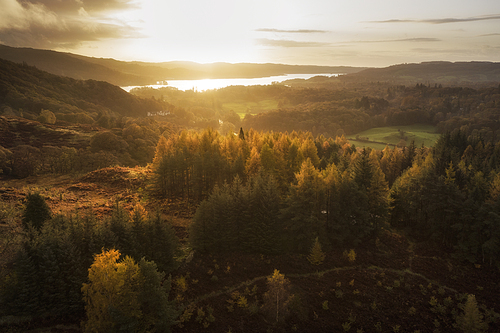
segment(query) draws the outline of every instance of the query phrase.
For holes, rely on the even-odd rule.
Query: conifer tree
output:
[[[154,157],[153,162],[154,164],[158,164],[161,160],[167,153],[168,149],[168,143],[166,138],[162,135],[160,135],[156,148],[155,156]]]
[[[318,265],[322,264],[325,258],[325,254],[322,250],[318,237],[316,237],[314,244],[308,257],[308,261],[312,264],[314,265]]]
[[[311,246],[311,241],[321,232],[322,225],[320,216],[321,214],[321,197],[323,188],[319,173],[314,167],[309,158],[302,165],[300,172],[296,174],[297,184],[292,186],[290,194],[286,200],[286,204],[282,211],[282,217],[288,231],[287,235],[289,246],[292,250],[300,252],[307,252]]]
[[[483,320],[483,316],[480,312],[474,295],[469,294],[463,310],[465,310],[463,314],[457,317],[456,327],[462,331],[466,333],[479,333],[483,332],[487,330],[488,326]]]
[[[26,204],[22,219],[22,223],[25,230],[26,230],[31,226],[37,230],[41,229],[45,221],[51,218],[52,213],[44,198],[38,193],[29,193],[26,198]]]
[[[245,140],[245,137],[244,132],[241,126],[239,132],[238,138],[239,136],[239,139],[244,140]]]

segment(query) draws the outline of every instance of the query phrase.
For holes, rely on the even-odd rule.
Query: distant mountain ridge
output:
[[[236,64],[224,63],[202,64],[178,61],[158,63],[136,62],[128,62],[111,59],[95,58],[68,53],[28,48],[18,48],[0,45],[0,58],[19,63],[25,63],[53,74],[84,80],[90,79],[104,81],[120,86],[155,84],[157,81],[176,79],[243,78],[252,78],[290,74],[322,74],[355,73],[367,68],[366,67],[330,66],[315,66],[293,65],[240,63]]]
[[[343,77],[352,81],[384,81],[398,84],[433,83],[454,84],[496,82],[500,82],[500,63],[490,62],[454,62],[438,61],[418,63],[399,64],[383,68],[352,67],[346,66],[314,66],[298,65],[242,63],[220,63],[202,64],[184,61],[176,61],[157,63],[152,63],[135,61],[129,62],[106,58],[95,58],[69,53],[29,48],[17,48],[4,45],[0,45],[0,58],[18,63],[23,63],[53,74],[83,80],[89,79],[108,82],[115,85],[124,86],[155,84],[159,81],[179,79],[251,78],[264,77],[288,74],[349,74]]]
[[[359,79],[375,81],[382,81],[398,83],[433,83],[452,84],[477,83],[500,82],[500,63],[496,62],[456,62],[435,61],[431,62],[400,64],[382,68],[369,68],[348,76],[352,79]]]

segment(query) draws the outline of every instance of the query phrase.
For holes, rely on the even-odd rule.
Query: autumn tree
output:
[[[100,254],[95,256],[94,262],[89,270],[89,282],[83,284],[82,290],[87,319],[83,326],[85,332],[119,332],[123,331],[136,332],[146,332],[155,329],[159,331],[167,331],[171,323],[173,311],[168,301],[169,282],[162,286],[164,274],[158,272],[154,263],[143,260],[138,264],[130,257],[119,260],[120,252],[116,250],[104,251]]]
[[[267,278],[267,291],[264,295],[264,302],[263,309],[271,318],[275,318],[276,323],[283,322],[289,313],[289,303],[291,299],[290,286],[291,288],[290,282],[285,276],[275,269],[272,275]]]

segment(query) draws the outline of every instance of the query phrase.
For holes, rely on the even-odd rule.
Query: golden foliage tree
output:
[[[140,306],[137,296],[137,286],[140,280],[139,267],[130,257],[126,257],[123,261],[118,262],[121,253],[117,250],[102,251],[103,252],[95,257],[94,262],[89,270],[89,283],[83,284],[82,290],[84,297],[87,320],[85,324],[85,332],[111,332],[116,330],[115,317],[117,313],[131,321],[138,320],[141,315]]]
[[[275,317],[277,323],[285,319],[289,312],[289,304],[291,299],[290,288],[290,282],[285,276],[275,269],[273,274],[267,278],[267,283],[268,291],[264,295],[264,303],[263,308],[270,316]]]
[[[166,138],[162,135],[160,135],[156,148],[155,155],[153,161],[154,164],[158,164],[161,160],[163,156],[167,153],[168,149],[168,143]]]
[[[112,249],[95,256],[94,262],[89,269],[89,283],[84,283],[82,289],[87,319],[83,326],[85,332],[145,332],[153,330],[167,331],[171,323],[173,313],[168,302],[168,289],[161,285],[165,274],[158,273],[155,263],[142,260],[138,264],[129,256],[119,261],[120,254],[118,250]],[[169,279],[167,284],[169,289]]]

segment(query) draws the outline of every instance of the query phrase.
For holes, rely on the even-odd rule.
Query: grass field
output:
[[[239,115],[242,120],[247,113],[253,114],[257,114],[266,111],[277,109],[278,105],[278,101],[273,99],[267,99],[269,100],[264,100],[256,102],[250,102],[246,101],[225,103],[222,105],[223,109],[229,110],[233,110],[235,112]]]
[[[348,136],[348,140],[357,147],[370,147],[374,149],[384,149],[386,145],[393,147],[399,143],[403,138],[408,146],[413,140],[418,148],[423,145],[427,147],[433,146],[436,142],[439,136],[434,126],[422,124],[416,124],[409,126],[396,126],[375,128],[352,135]]]

